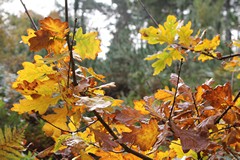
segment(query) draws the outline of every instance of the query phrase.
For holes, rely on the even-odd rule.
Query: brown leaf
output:
[[[215,126],[215,122],[220,115],[219,113],[218,115],[214,115],[209,117],[205,119],[199,124],[198,125],[197,127],[199,131],[199,134],[203,135],[207,135],[208,137],[209,133],[209,129],[212,129],[213,133],[214,132],[218,131],[218,129],[216,125]]]
[[[35,32],[35,34],[36,36],[29,39],[30,46],[30,50],[33,51],[41,51],[39,50],[46,48],[44,49],[48,49],[51,44],[53,43],[53,39],[49,38],[52,36],[50,32],[46,30],[39,30]]]
[[[96,141],[100,143],[99,144],[102,148],[103,150],[107,151],[111,151],[116,147],[119,145],[119,144],[112,139],[112,136],[108,135],[107,133],[99,131],[100,130],[94,130],[93,128],[94,135],[96,136],[94,136]]]
[[[143,115],[139,112],[141,111],[138,111],[129,107],[128,108],[124,108],[124,109],[120,111],[118,110],[116,110],[116,115],[115,119],[122,123],[126,124],[127,126],[130,125],[135,124],[133,123],[137,122],[143,118]]]
[[[233,109],[233,107],[229,110],[228,111],[223,117],[223,119],[226,123],[231,124],[233,124],[240,119],[237,119],[237,114]]]
[[[181,143],[182,147],[184,153],[186,153],[191,149],[195,151],[195,152],[199,152],[207,148],[209,144],[209,141],[208,136],[204,135],[202,135],[198,132],[194,130],[184,130],[180,129],[172,122],[170,122],[170,125],[173,131],[175,136],[179,138],[180,138]]]
[[[230,84],[229,82],[220,87],[220,85],[213,89],[210,87],[206,85],[202,85],[203,89],[205,89],[205,93],[202,96],[208,103],[216,109],[220,109],[220,110],[224,109],[228,106],[232,105],[233,104],[232,99],[232,93]]]

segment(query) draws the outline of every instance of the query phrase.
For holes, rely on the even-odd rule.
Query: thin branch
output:
[[[181,59],[181,60],[178,72],[177,84],[176,85],[174,97],[172,106],[170,111],[170,115],[168,120],[169,120],[170,123],[172,115],[174,108],[174,106],[176,101],[178,88],[180,76],[182,66],[183,62],[183,59]]]
[[[119,139],[118,137],[109,126],[102,118],[97,111],[93,111],[94,114],[100,122],[109,133],[114,139],[115,140]],[[121,143],[117,141],[115,142],[117,142],[122,146],[125,151],[126,152],[130,153],[138,157],[143,159],[144,160],[152,160],[152,159],[134,150],[133,150],[123,143]]]
[[[233,106],[234,105],[232,105],[228,106],[228,107],[221,115],[215,122],[215,124],[219,123],[219,122],[226,114]],[[234,97],[233,103],[235,103],[238,99],[240,96],[240,90],[235,98]]]
[[[40,116],[42,115],[37,116],[45,122],[58,129],[63,132],[71,133],[75,133],[75,132],[67,130],[65,130],[55,125],[42,117]]]
[[[150,13],[145,6],[141,0],[138,0],[138,1],[141,5],[142,7],[146,12],[150,18],[156,26],[157,27],[158,27],[158,23],[157,22]]]
[[[199,113],[196,102],[195,98],[192,92],[192,97],[194,104],[194,105],[198,118],[200,117]],[[200,122],[200,120],[198,119],[199,124]]]
[[[69,87],[70,69],[71,71],[72,69],[73,85],[76,86],[78,85],[77,82],[75,71],[75,64],[73,56],[73,50],[72,52],[73,43],[70,43],[70,39],[69,32],[66,36],[66,39],[68,47],[70,54],[69,70],[68,71],[68,79],[67,86]],[[65,21],[68,22],[68,2],[69,1],[65,0]],[[75,19],[74,29],[74,33],[75,31],[77,21],[77,19]],[[71,68],[70,66],[71,63]]]
[[[74,131],[65,130],[55,125],[42,117],[40,117],[42,116],[38,114],[38,117],[44,121],[45,122],[58,129],[62,131],[62,132],[73,133],[81,132],[93,124],[97,122],[97,120],[92,122],[93,123],[91,123],[87,125],[77,129]],[[73,123],[72,121],[71,123]],[[75,127],[76,129],[76,126]]]
[[[223,56],[219,58],[216,59],[221,60],[222,60],[235,57],[238,56],[240,56],[240,53],[235,53],[237,54],[234,54]]]
[[[35,23],[31,17],[27,9],[25,4],[24,4],[22,0],[20,0],[25,10],[25,12],[30,20],[36,32],[37,29],[38,31],[38,29]]]

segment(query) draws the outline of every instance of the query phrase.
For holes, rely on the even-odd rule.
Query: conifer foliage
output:
[[[24,113],[35,114],[46,122],[42,129],[46,135],[54,138],[55,144],[50,150],[43,151],[39,158],[44,158],[44,153],[60,155],[64,158],[87,159],[117,160],[122,159],[165,159],[182,158],[203,159],[238,158],[240,150],[240,102],[239,98],[240,92],[236,94],[232,93],[230,82],[216,86],[211,79],[193,89],[188,86],[180,76],[181,68],[188,54],[195,54],[199,61],[233,59],[226,62],[224,68],[230,71],[236,71],[239,67],[239,53],[225,56],[216,50],[220,43],[220,36],[216,35],[211,39],[205,39],[199,31],[195,36],[191,26],[191,22],[178,21],[176,16],[169,15],[163,25],[159,24],[155,27],[151,26],[140,30],[143,39],[150,44],[158,44],[166,46],[162,51],[146,57],[146,60],[156,60],[152,65],[154,69],[154,76],[162,72],[166,66],[171,67],[173,61],[179,61],[179,68],[177,74],[173,73],[170,78],[173,88],[160,89],[151,96],[147,96],[140,100],[135,100],[133,108],[124,105],[123,101],[105,95],[104,89],[114,87],[114,82],[106,83],[102,74],[95,73],[94,69],[83,66],[80,63],[86,59],[96,59],[97,55],[101,50],[97,32],[83,33],[82,29],[77,27],[77,20],[72,32],[67,22],[47,17],[39,21],[40,29],[28,29],[28,35],[22,37],[24,43],[28,44],[31,51],[38,51],[44,48],[48,53],[43,57],[36,54],[33,62],[24,62],[22,70],[18,71],[18,77],[12,86],[17,91],[21,93],[24,98],[14,105],[12,109],[20,114]],[[238,41],[232,43],[239,47]]]

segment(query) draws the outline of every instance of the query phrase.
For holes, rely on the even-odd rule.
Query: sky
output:
[[[103,58],[107,57],[105,55],[108,50],[108,46],[110,45],[110,41],[112,37],[109,30],[105,27],[110,23],[114,23],[114,18],[107,19],[104,15],[97,13],[95,13],[89,21],[91,28],[88,29],[97,29],[99,33],[99,37],[101,40],[101,46],[102,52],[98,54],[100,55],[97,57]],[[23,2],[26,6],[28,10],[32,10],[37,13],[45,17],[49,15],[50,12],[55,10],[56,8],[55,4],[55,0],[22,0]],[[21,3],[20,0],[12,0],[12,2],[11,3],[7,3],[2,5],[1,8],[4,8],[4,10],[17,15],[20,13],[25,12],[24,8]],[[96,0],[94,1],[101,2],[111,5],[111,0]],[[65,1],[63,0],[57,0],[57,2],[63,5]],[[71,0],[68,0],[69,4],[71,3]]]

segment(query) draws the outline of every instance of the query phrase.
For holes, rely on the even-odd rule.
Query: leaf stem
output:
[[[183,59],[181,59],[179,68],[178,73],[177,83],[175,88],[175,92],[173,102],[170,112],[170,115],[168,120],[169,120],[170,123],[172,115],[173,114],[174,106],[176,101],[178,88],[180,76],[182,66],[183,62]]]
[[[24,4],[22,0],[20,0],[25,10],[25,12],[30,20],[36,32],[37,29],[38,31],[38,29],[35,23],[31,17],[27,9],[25,4]]]
[[[100,122],[109,133],[114,139],[114,140],[118,140],[119,139],[118,137],[109,126],[102,118],[98,112],[94,110],[93,112],[94,114]],[[144,160],[152,160],[152,159],[134,150],[133,150],[123,143],[121,143],[117,141],[115,141],[119,143],[119,145],[121,145],[125,151],[134,155],[138,157],[143,159]]]

